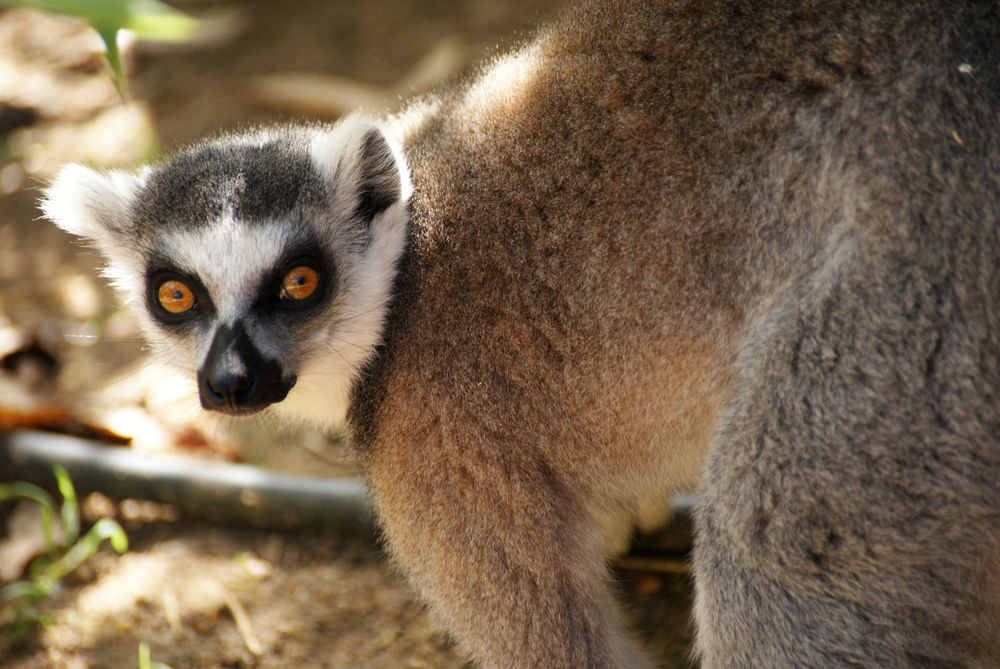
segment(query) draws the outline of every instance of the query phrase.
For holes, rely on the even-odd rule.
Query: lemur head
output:
[[[107,274],[137,313],[156,351],[196,375],[201,404],[207,409],[235,415],[252,413],[278,402],[295,414],[326,424],[342,420],[351,384],[379,342],[396,266],[406,240],[406,205],[411,186],[399,146],[377,121],[355,115],[330,128],[284,127],[226,136],[195,146],[137,174],[95,171],[78,165],[65,166],[45,193],[42,210],[58,226],[95,244],[108,260]]]

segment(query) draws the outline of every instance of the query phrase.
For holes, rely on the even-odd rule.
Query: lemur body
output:
[[[134,176],[67,168],[47,192],[46,213],[63,228],[94,240],[109,258],[110,272],[157,339],[168,339],[198,377],[205,408],[246,414],[271,405],[324,425],[346,419],[353,428],[389,548],[441,620],[484,667],[634,667],[648,662],[625,633],[607,583],[606,557],[674,491],[699,486],[695,566],[699,655],[705,667],[854,666],[990,666],[1000,662],[1000,141],[1000,17],[995,3],[696,3],[621,1],[577,6],[518,53],[495,61],[472,84],[419,102],[383,123],[356,116],[333,128],[281,128],[218,138]]]

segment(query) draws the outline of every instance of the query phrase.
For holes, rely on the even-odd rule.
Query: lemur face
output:
[[[45,213],[66,230],[94,241],[109,260],[108,273],[137,312],[157,352],[195,376],[203,408],[233,415],[252,414],[289,397],[293,406],[312,407],[316,387],[329,388],[333,376],[346,390],[378,343],[395,265],[405,240],[405,165],[377,125],[356,117],[330,129],[285,128],[223,138],[194,147],[136,175],[97,172],[77,166],[66,167],[46,193]],[[306,416],[326,423],[330,397],[323,416]]]
[[[305,154],[295,153],[274,142],[257,146],[201,147],[167,161],[147,175],[130,208],[134,234],[141,239],[156,239],[155,250],[144,254],[143,297],[150,320],[163,336],[181,343],[194,360],[201,406],[207,409],[235,415],[253,413],[285,398],[295,384],[302,357],[300,350],[324,316],[328,322],[337,282],[333,251],[322,242],[312,224],[329,198],[326,185]]]
[[[154,323],[166,336],[184,342],[196,362],[199,394],[203,408],[234,414],[252,413],[284,398],[294,384],[314,333],[336,318],[336,264],[329,253],[304,225],[287,222],[257,228],[234,222],[192,234],[166,235],[161,247],[165,252],[148,258],[145,276],[145,305]]]

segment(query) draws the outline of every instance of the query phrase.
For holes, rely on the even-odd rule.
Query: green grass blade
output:
[[[56,506],[52,497],[43,489],[35,485],[25,482],[17,481],[0,484],[0,501],[12,498],[23,498],[33,500],[40,505],[44,534],[47,548],[52,551],[56,546],[53,534],[53,522],[56,512]]]
[[[36,598],[44,595],[41,588],[31,581],[21,580],[9,584],[0,589],[0,599],[8,601],[23,597],[31,597]]]
[[[75,569],[81,564],[95,554],[102,540],[108,539],[114,550],[119,553],[126,552],[128,545],[128,541],[123,529],[117,522],[109,518],[102,518],[60,558],[45,568],[45,572],[48,577],[58,580]]]
[[[79,535],[79,507],[75,490],[68,473],[61,465],[54,465],[54,471],[58,488],[63,498],[63,502],[61,506],[61,517],[65,533],[64,543],[69,544],[75,542]]]

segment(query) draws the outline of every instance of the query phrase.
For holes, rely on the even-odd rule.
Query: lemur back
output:
[[[1000,8],[995,3],[863,2],[615,2],[576,5],[521,50],[490,64],[471,83],[413,103],[402,114],[379,122],[356,116],[335,127],[280,128],[212,140],[135,176],[67,168],[47,192],[46,214],[69,231],[91,238],[109,256],[110,272],[157,336],[170,339],[197,375],[205,408],[245,414],[270,405],[324,425],[346,418],[354,433],[390,551],[440,619],[483,667],[640,667],[650,662],[629,638],[610,591],[605,558],[622,547],[630,526],[655,519],[672,491],[699,488],[695,555],[697,648],[703,667],[860,666],[990,666],[1000,663],[1000,129]]]

